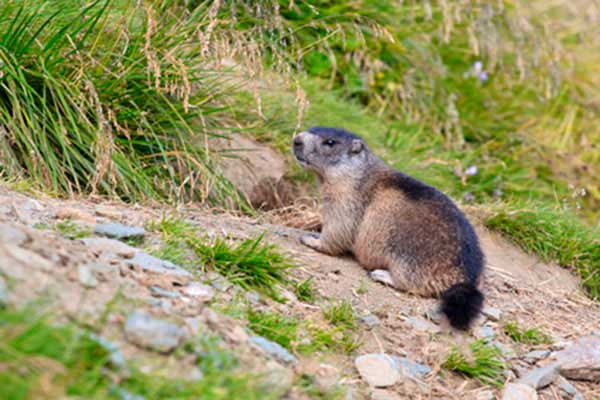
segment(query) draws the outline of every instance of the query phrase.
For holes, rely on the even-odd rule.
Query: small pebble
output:
[[[97,286],[98,282],[95,276],[94,272],[90,266],[86,265],[78,265],[78,279],[80,283],[84,286],[88,288],[93,288]]]
[[[214,296],[215,293],[213,288],[211,286],[196,282],[190,283],[183,289],[184,293],[190,296],[198,298],[204,301],[211,300]]]
[[[163,289],[157,286],[150,286],[149,289],[152,295],[156,297],[172,298],[173,299],[181,297],[179,293]]]
[[[355,360],[355,365],[362,378],[372,387],[388,387],[397,383],[400,377],[400,372],[392,357],[384,354],[367,354],[357,357]]]
[[[500,320],[502,314],[500,310],[496,308],[488,306],[485,306],[482,310],[482,314],[488,318],[490,320],[496,322]]]
[[[378,317],[372,314],[363,315],[360,319],[361,322],[366,325],[368,329],[372,329],[375,327],[380,325],[380,321]]]
[[[436,325],[429,321],[422,318],[416,317],[409,317],[404,321],[407,323],[414,329],[418,331],[422,331],[432,333],[438,333],[442,330]]]
[[[95,234],[121,240],[126,239],[142,238],[145,234],[145,230],[140,227],[133,227],[125,225],[118,223],[111,223],[105,224],[96,225],[94,229]]]
[[[249,341],[257,346],[261,349],[266,353],[277,359],[282,362],[295,364],[297,361],[295,357],[286,349],[277,343],[271,341],[261,336],[253,336],[249,338]]]
[[[127,339],[138,346],[163,353],[167,353],[175,349],[182,341],[185,337],[185,330],[181,327],[173,323],[163,320],[154,318],[144,311],[134,311],[128,318],[125,325],[125,331]]]
[[[550,354],[550,350],[534,350],[524,355],[523,358],[527,363],[533,364],[540,360],[547,358]]]

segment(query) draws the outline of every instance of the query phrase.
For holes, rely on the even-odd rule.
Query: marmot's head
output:
[[[347,176],[355,177],[361,174],[365,165],[369,159],[370,151],[368,147],[362,139],[356,135],[342,129],[323,127],[314,127],[298,134],[293,140],[293,152],[295,157],[304,168],[314,171],[322,178],[330,178]]]

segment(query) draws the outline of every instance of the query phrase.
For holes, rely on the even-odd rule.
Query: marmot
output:
[[[453,328],[467,330],[482,308],[484,297],[478,288],[479,278],[483,271],[484,259],[475,231],[465,216],[449,198],[438,190],[394,169],[375,156],[360,137],[343,129],[324,127],[314,127],[295,136],[293,140],[293,155],[303,167],[316,173],[321,183],[323,225],[321,233],[304,235],[299,239],[305,246],[330,255],[351,253],[375,280],[385,282],[396,289],[424,296],[441,297],[441,310]]]

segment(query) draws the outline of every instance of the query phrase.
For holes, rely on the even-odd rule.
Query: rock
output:
[[[257,346],[263,351],[273,357],[283,362],[295,364],[297,361],[295,357],[286,349],[277,343],[271,341],[261,336],[253,336],[249,338],[249,341]]]
[[[411,360],[407,358],[403,357],[398,357],[392,356],[393,361],[395,366],[400,372],[401,376],[415,380],[423,379],[428,374],[432,371],[430,367]]]
[[[89,335],[91,339],[98,343],[101,347],[109,353],[109,360],[111,365],[119,369],[124,369],[128,366],[125,358],[123,354],[117,345],[105,338],[92,333]]]
[[[215,293],[213,288],[211,286],[196,282],[192,282],[187,285],[183,290],[185,294],[199,299],[203,301],[208,301],[213,298]]]
[[[355,365],[362,378],[372,387],[386,387],[394,385],[400,379],[400,373],[392,357],[384,354],[367,354],[357,357],[355,360]]]
[[[257,292],[251,291],[249,291],[245,293],[246,300],[247,299],[251,304],[256,305],[258,305],[260,302],[260,296]]]
[[[585,380],[589,381],[600,382],[600,337],[592,335],[578,339],[573,345],[556,353],[554,357],[560,365],[560,373],[565,377],[576,380]]]
[[[511,359],[515,357],[516,355],[514,350],[510,347],[500,342],[494,342],[493,345],[495,347],[500,351],[503,357],[507,359]]]
[[[5,279],[0,275],[0,309],[9,303],[9,295],[8,286],[6,283]]]
[[[402,400],[406,398],[402,397],[401,397],[397,394],[391,391],[386,390],[382,389],[375,389],[371,392],[371,396],[370,399],[373,400]]]
[[[556,363],[553,363],[546,366],[539,368],[534,369],[525,374],[523,377],[521,377],[517,383],[525,384],[535,389],[541,389],[549,385],[557,378],[559,370],[560,365]]]
[[[320,364],[319,366],[313,375],[314,381],[315,386],[323,393],[329,392],[333,390],[339,385],[340,379],[339,371],[333,366],[326,364]]]
[[[496,322],[500,320],[502,314],[500,310],[496,308],[488,306],[484,306],[482,310],[482,314],[490,320]]]
[[[87,237],[80,240],[93,251],[97,253],[107,253],[116,255],[123,258],[129,259],[133,258],[135,254],[139,250],[122,242],[114,239],[99,237]]]
[[[153,297],[158,297],[171,298],[173,299],[181,297],[179,293],[163,289],[157,286],[150,286],[149,289]]]
[[[579,392],[575,386],[573,385],[563,377],[559,376],[556,381],[559,390],[562,396],[568,398],[579,399],[578,398],[583,400],[583,396]]]
[[[93,270],[90,266],[84,264],[78,266],[77,270],[77,274],[79,282],[84,286],[88,288],[93,288],[97,286],[98,282]]]
[[[135,311],[128,317],[125,327],[125,332],[127,340],[141,347],[163,353],[167,353],[175,349],[185,337],[185,330],[181,327],[173,323],[159,319],[154,318],[144,311]]]
[[[111,207],[99,205],[95,207],[95,214],[101,217],[107,218],[115,220],[119,220],[122,216],[121,212]]]
[[[474,333],[475,337],[482,339],[487,343],[489,343],[493,341],[495,337],[495,332],[494,327],[488,325],[484,325],[476,329]]]
[[[245,330],[240,326],[239,325],[235,325],[234,327],[228,330],[224,333],[227,339],[235,343],[242,343],[247,342],[249,337]]]
[[[505,386],[502,397],[502,400],[537,400],[538,398],[536,390],[531,387],[527,385],[516,383],[509,383]]]
[[[380,325],[380,321],[378,317],[372,314],[363,315],[360,319],[361,322],[366,325],[368,329],[372,329],[375,327]]]
[[[294,382],[294,372],[271,360],[266,363],[266,371],[261,374],[263,376],[262,383],[269,388],[270,394],[277,398],[281,398],[286,393],[290,390]]]
[[[192,275],[183,268],[168,261],[160,259],[143,252],[138,251],[130,261],[129,259],[129,263],[133,264],[138,265],[144,270],[151,271],[151,272],[167,274],[179,275],[189,277]]]
[[[163,298],[156,298],[152,297],[147,300],[148,304],[159,309],[160,309],[166,313],[172,312],[171,311],[172,307],[172,303],[169,299]]]
[[[125,225],[118,223],[110,223],[108,224],[104,224],[96,225],[94,229],[95,234],[121,240],[125,239],[129,239],[142,238],[145,234],[145,230],[140,227],[133,227]]]
[[[441,329],[436,325],[431,322],[419,317],[409,317],[404,321],[407,323],[414,329],[418,331],[428,332],[433,334],[441,332]]]
[[[22,230],[17,227],[7,224],[3,223],[0,226],[0,243],[18,245],[22,244],[29,240],[29,236]]]
[[[495,396],[493,392],[489,390],[485,390],[478,393],[477,392],[476,400],[495,400]]]
[[[550,350],[534,350],[524,355],[523,358],[528,363],[532,364],[536,363],[536,362],[546,358],[551,354]]]

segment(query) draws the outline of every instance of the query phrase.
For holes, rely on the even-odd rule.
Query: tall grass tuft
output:
[[[29,178],[46,190],[67,193],[96,193],[117,196],[128,200],[149,199],[191,199],[221,202],[228,196],[242,202],[236,191],[217,171],[209,151],[204,145],[205,139],[224,131],[223,117],[217,117],[224,109],[222,98],[232,87],[225,72],[215,72],[208,67],[211,60],[197,36],[211,23],[206,6],[201,5],[189,11],[177,1],[141,2],[131,0],[55,1],[16,0],[0,3],[0,159],[0,176]]]

